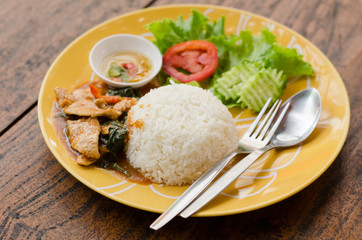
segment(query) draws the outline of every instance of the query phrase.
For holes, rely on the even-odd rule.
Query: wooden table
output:
[[[0,6],[0,95],[2,99],[0,107],[0,147],[0,239],[362,239],[361,208],[361,173],[362,141],[361,137],[362,105],[361,83],[362,79],[362,0],[314,0],[242,0],[208,0],[180,1],[160,0],[118,1],[114,0],[90,1],[83,0],[65,1],[60,0],[46,1],[2,0]],[[330,168],[315,182],[299,193],[281,202],[259,210],[230,216],[205,218],[175,219],[159,231],[152,231],[149,226],[158,215],[119,204],[91,190],[78,181],[61,166],[47,148],[40,131],[37,118],[37,97],[45,73],[58,54],[74,39],[89,28],[106,20],[134,10],[174,3],[184,3],[188,2],[222,5],[253,12],[280,22],[300,33],[316,45],[333,63],[342,77],[349,94],[351,109],[351,123],[347,139],[342,150]]]

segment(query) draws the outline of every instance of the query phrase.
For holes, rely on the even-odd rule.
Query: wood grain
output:
[[[361,100],[362,32],[362,1],[328,1],[246,0],[240,1],[224,0],[171,1],[167,0],[147,1],[87,1],[83,0],[69,1],[54,0],[45,2],[41,1],[2,0],[0,11],[0,74],[1,82],[0,95],[5,99],[0,107],[2,134],[0,140],[0,239],[353,239],[362,239],[361,208],[362,185],[361,172],[362,146],[361,131],[362,111]],[[51,63],[64,47],[77,36],[94,25],[119,14],[147,6],[156,6],[172,3],[186,3],[189,2],[208,3],[238,8],[266,16],[286,25],[305,36],[324,52],[336,67],[343,79],[349,94],[351,109],[351,125],[346,142],[342,150],[330,168],[315,182],[299,193],[281,202],[253,212],[221,217],[183,219],[178,217],[159,231],[149,230],[149,225],[157,218],[157,214],[136,209],[117,203],[102,196],[86,187],[69,174],[56,160],[46,146],[38,126],[36,102],[38,89],[45,73]]]
[[[104,21],[119,15],[145,7],[152,1],[143,0],[131,1],[133,0],[121,1],[112,0],[96,1],[85,1],[81,0],[69,1],[49,1],[33,0],[29,1],[23,0],[1,0],[0,11],[0,70],[1,74],[0,89],[0,95],[4,99],[0,106],[0,132],[2,132],[13,122],[24,113],[26,113],[36,105],[38,94],[42,81],[48,68],[60,52],[72,41],[81,34],[90,28]]]

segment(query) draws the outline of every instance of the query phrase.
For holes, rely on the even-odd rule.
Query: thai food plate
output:
[[[323,53],[309,41],[294,31],[270,19],[245,11],[210,5],[172,5],[141,10],[120,16],[96,26],[77,38],[63,50],[51,66],[44,78],[39,96],[38,107],[38,114],[41,131],[50,150],[62,166],[72,175],[84,184],[95,191],[117,202],[148,211],[162,213],[186,190],[188,186],[167,186],[160,184],[140,184],[116,176],[107,171],[97,168],[90,168],[77,165],[65,145],[59,137],[52,120],[52,109],[55,99],[54,88],[58,86],[69,89],[73,89],[81,84],[97,78],[90,66],[88,60],[89,54],[93,46],[101,39],[111,35],[123,33],[139,35],[152,41],[153,36],[144,26],[153,21],[165,18],[176,19],[180,14],[187,18],[191,13],[192,9],[196,9],[212,20],[225,16],[225,32],[236,34],[245,29],[251,30],[256,35],[262,27],[267,27],[277,38],[278,42],[284,46],[296,48],[298,52],[304,55],[304,60],[310,63],[315,71],[314,77],[302,77],[288,79],[288,84],[282,97],[283,101],[297,92],[306,88],[313,87],[319,91],[322,99],[322,112],[320,120],[314,132],[306,141],[296,147],[280,150],[273,150],[265,154],[248,170],[195,216],[216,216],[240,213],[258,209],[280,201],[302,190],[318,178],[332,163],[342,148],[348,132],[350,117],[350,108],[347,93],[343,82],[335,68]],[[247,109],[234,108],[230,109],[236,123],[240,136],[249,126],[257,114]]]

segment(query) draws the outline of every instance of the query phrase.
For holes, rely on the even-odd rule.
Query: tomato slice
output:
[[[162,70],[169,75],[184,83],[195,81],[199,82],[211,76],[215,71],[217,67],[218,61],[217,49],[214,44],[207,41],[201,40],[193,40],[180,43],[173,46],[167,50],[163,57],[163,63]],[[191,74],[186,74],[178,70],[180,68],[190,73]]]

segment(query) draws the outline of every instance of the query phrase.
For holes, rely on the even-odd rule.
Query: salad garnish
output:
[[[196,10],[193,10],[189,18],[185,20],[180,15],[176,20],[168,19],[164,19],[147,24],[146,28],[152,32],[155,38],[154,42],[163,55],[175,45],[188,41],[199,40],[210,42],[216,47],[218,59],[217,67],[213,73],[201,82],[202,86],[206,86],[228,107],[232,107],[237,106],[243,108],[247,107],[254,111],[260,111],[260,106],[263,106],[268,98],[272,97],[274,101],[282,95],[287,83],[287,78],[291,76],[308,75],[313,75],[314,73],[312,66],[303,60],[303,56],[294,49],[285,47],[278,43],[275,35],[268,28],[262,28],[259,35],[252,35],[250,30],[246,30],[242,31],[238,34],[231,34],[227,35],[224,31],[225,17],[210,22],[208,18]],[[162,85],[170,84],[170,76],[181,82],[190,82],[176,77],[169,72],[165,67],[158,77],[158,81]],[[182,66],[182,61],[180,61],[178,67],[186,71],[185,76],[194,74]],[[246,71],[251,69],[254,71],[247,73]]]

